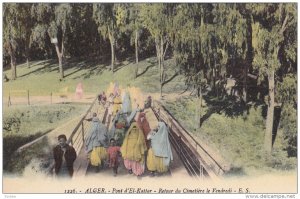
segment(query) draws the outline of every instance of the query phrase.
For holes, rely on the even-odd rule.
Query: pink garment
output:
[[[110,146],[107,150],[107,152],[109,156],[109,167],[117,167],[119,165],[118,160],[118,152],[120,152],[120,147],[118,146]]]
[[[132,169],[132,171],[135,175],[139,176],[137,175],[141,175],[143,174],[145,169],[145,165],[140,163],[139,162],[126,159],[124,159],[124,164],[127,170],[128,168],[128,170]]]
[[[76,88],[76,97],[79,99],[81,99],[83,95],[83,88],[82,83],[79,83]]]
[[[115,83],[113,91],[114,96],[120,95],[120,91],[119,86],[117,83]]]

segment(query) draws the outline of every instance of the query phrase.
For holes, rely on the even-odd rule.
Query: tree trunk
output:
[[[202,109],[202,90],[201,85],[197,90],[197,96],[196,111],[196,124],[199,129],[201,126]]]
[[[199,91],[200,91],[199,94],[200,94],[199,96],[200,100],[199,98],[200,101],[199,108],[199,128],[200,128],[202,124],[201,125],[202,111],[202,90],[201,85]]]
[[[252,39],[252,19],[250,14],[247,14],[246,17],[247,31],[246,31],[247,49],[246,53],[245,68],[244,80],[243,91],[243,98],[246,104],[247,100],[247,81],[248,77],[249,66],[251,66],[253,58],[253,54]]]
[[[160,46],[160,41],[157,37],[155,38],[156,50],[157,58],[159,67],[160,83],[160,96],[162,99],[162,88],[163,84],[162,86],[161,75],[161,54],[162,54]]]
[[[197,126],[198,127],[200,127],[200,122],[199,124],[200,119],[199,110],[199,103],[200,105],[199,98],[199,89],[198,87],[197,92],[196,107],[195,123]]]
[[[246,64],[243,71],[244,72],[243,76],[244,74],[243,83],[243,100],[246,105],[247,101],[247,78],[248,68],[247,64]]]
[[[114,72],[114,68],[115,56],[115,52],[114,43],[115,41],[113,36],[111,34],[110,38],[111,50],[111,68],[112,72]]]
[[[139,63],[138,53],[139,49],[137,48],[139,47],[138,44],[138,30],[136,30],[135,41],[135,50],[136,62],[135,77],[136,78],[137,78],[138,72],[138,61]]]
[[[27,67],[30,68],[29,59],[29,48],[26,44],[26,50],[25,48],[26,54],[26,59]],[[28,45],[29,45],[29,44],[28,43]]]
[[[62,54],[59,49],[58,44],[55,44],[56,52],[58,57],[59,65],[60,78],[63,79],[64,77],[64,73],[62,59]]]
[[[163,85],[164,84],[160,83],[160,98],[162,98],[162,93]]]
[[[11,68],[12,74],[11,79],[14,80],[17,78],[16,67],[16,60],[15,51],[13,47],[12,43],[9,42],[9,52],[11,60]]]
[[[59,58],[59,64],[60,74],[60,78],[63,79],[64,77],[63,63],[61,62],[63,62],[62,58],[63,60],[62,55],[60,55]]]
[[[160,72],[160,76],[161,82],[160,80],[161,87],[160,85],[161,89],[161,98],[162,96],[162,92],[164,81],[164,45],[163,47],[164,43],[162,36],[161,35],[160,43],[161,41],[160,46],[160,58],[161,62],[160,60],[161,64],[160,62],[161,67],[159,68],[161,68]]]
[[[139,50],[139,46],[138,41],[139,35],[138,30],[136,30],[135,41],[135,48],[136,62],[137,64],[139,61],[139,55],[138,54]]]
[[[214,61],[213,72],[212,70],[213,74],[213,88],[212,89],[215,96],[216,94],[216,67],[217,63],[216,62],[216,54],[214,51]]]
[[[269,72],[268,77],[269,95],[268,103],[268,107],[266,123],[265,142],[264,141],[265,150],[267,153],[271,153],[272,149],[272,135],[274,116],[274,97],[275,89],[274,70],[273,70]]]
[[[14,52],[11,52],[11,56],[10,54],[11,60],[11,66],[12,76],[12,80],[15,80],[17,78],[16,67],[16,58]]]
[[[212,89],[215,96],[216,90],[216,76],[215,67],[213,67],[213,72],[212,70],[213,74],[213,88]],[[216,62],[216,61],[215,60],[215,62]]]

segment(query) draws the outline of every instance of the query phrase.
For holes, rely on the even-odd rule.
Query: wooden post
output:
[[[10,92],[9,92],[8,104],[8,108],[11,104]]]
[[[178,139],[179,143],[178,143],[180,147],[180,156],[182,159],[182,152],[183,154],[182,149],[182,145],[181,136],[178,136]]]
[[[50,102],[52,105],[52,91],[50,94]]]
[[[82,122],[82,126],[81,124],[82,128],[82,135],[83,145],[84,143],[84,129],[83,120]]]
[[[200,179],[203,180],[204,176],[203,167],[200,163]]]
[[[160,113],[160,108],[158,108],[158,119],[160,122],[161,118]]]
[[[28,101],[28,105],[30,105],[29,92],[29,90],[27,90],[27,95]]]

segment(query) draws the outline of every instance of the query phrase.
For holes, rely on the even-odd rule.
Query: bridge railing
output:
[[[89,108],[86,112],[84,116],[83,116],[75,127],[67,141],[67,143],[73,146],[77,154],[78,154],[82,147],[84,143],[84,141],[87,135],[86,135],[91,126],[92,125],[85,120],[88,115],[94,112],[98,113],[98,104],[96,103],[97,99],[96,97],[95,99],[92,103]]]
[[[205,176],[208,176],[212,178],[218,178],[216,177],[225,173],[227,169],[218,162],[199,142],[195,140],[191,134],[185,129],[181,125],[163,105],[158,101],[154,101],[152,108],[158,119],[164,121],[170,129],[170,140],[172,144],[182,160],[185,167],[190,175],[197,176],[201,178]]]
[[[109,118],[108,115],[108,111],[109,107],[99,104],[94,101],[91,105],[85,116],[83,116],[81,121],[79,121],[68,141],[75,149],[77,153],[77,157],[75,161],[73,166],[74,170],[74,175],[73,177],[83,176],[86,174],[88,167],[89,163],[85,149],[85,141],[92,127],[92,122],[85,120],[86,117],[90,114],[89,118],[90,117],[92,116],[92,113],[97,113],[98,119],[102,120],[102,124],[106,125],[107,118]]]

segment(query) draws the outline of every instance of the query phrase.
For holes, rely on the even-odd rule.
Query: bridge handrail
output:
[[[97,99],[97,97],[96,97],[89,108],[85,114],[81,119],[72,132],[70,136],[67,141],[67,144],[71,143],[72,144],[73,137],[74,137],[77,131],[82,124],[87,115],[90,113],[93,107],[94,106]]]
[[[173,127],[177,128],[175,129],[181,133],[180,129],[182,130],[183,130],[186,135],[193,141],[196,146],[197,148],[198,147],[204,152],[206,156],[208,156],[210,160],[214,162],[215,165],[217,165],[218,169],[221,170],[222,173],[224,173],[226,172],[220,164],[211,156],[207,150],[205,150],[203,146],[184,128],[173,116],[160,102],[156,101],[154,101],[153,105],[160,113],[161,114],[160,110],[162,110],[167,113],[167,117],[170,117],[173,121],[171,121],[172,123],[171,128]],[[195,151],[198,153],[198,151],[196,147]],[[186,141],[188,141],[184,136],[183,139],[185,138]],[[168,118],[166,119],[170,121],[171,120]],[[174,121],[176,122],[174,124],[173,120]],[[180,128],[179,130],[178,125]]]
[[[97,96],[91,104],[89,108],[86,112],[85,114],[80,120],[76,126],[67,140],[67,144],[71,144],[73,147],[73,137],[75,136],[77,131],[78,131],[78,130],[81,125],[83,129],[83,122],[86,117],[91,111],[95,104],[97,99]],[[51,164],[49,168],[48,173],[52,174],[53,172],[54,166],[54,162],[52,163]],[[84,137],[84,133],[82,133],[82,143],[80,143],[79,142],[79,147],[82,144],[83,144]],[[80,147],[79,148],[79,150],[76,150],[75,146],[74,148],[75,148],[77,154],[79,153]]]

